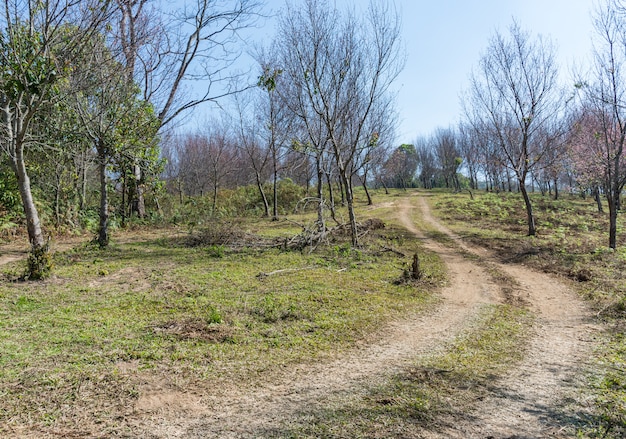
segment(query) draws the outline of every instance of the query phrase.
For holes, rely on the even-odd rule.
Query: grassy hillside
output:
[[[362,218],[377,216],[388,222],[386,228],[367,231],[362,248],[351,250],[347,234],[332,235],[327,245],[295,252],[271,246],[302,231],[296,224],[310,221],[310,217],[290,217],[290,221],[246,220],[182,232],[176,229],[138,230],[115,233],[111,249],[101,250],[86,242],[54,255],[54,277],[44,282],[18,282],[24,262],[15,262],[0,267],[0,389],[0,436],[11,436],[20,432],[91,431],[106,435],[123,434],[129,427],[124,423],[138,397],[155,387],[182,389],[186,392],[214,392],[228,382],[237,382],[244,386],[270,377],[289,365],[330,357],[362,340],[374,338],[393,320],[408,314],[424,312],[435,301],[431,294],[446,276],[438,258],[421,249],[419,241],[393,224],[391,209],[362,212]],[[417,283],[400,281],[414,251],[420,251],[425,278]],[[206,236],[215,238],[216,227],[236,245],[216,244]]]

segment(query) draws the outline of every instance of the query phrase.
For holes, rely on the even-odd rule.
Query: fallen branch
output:
[[[295,272],[307,270],[317,268],[316,266],[306,266],[308,267],[298,268],[281,269],[266,273],[267,272],[261,272],[256,275],[257,278],[261,279],[278,274],[291,272]]]
[[[395,254],[401,257],[405,257],[407,256],[403,253],[395,249],[382,245],[384,246],[381,246],[384,251],[387,251]]]

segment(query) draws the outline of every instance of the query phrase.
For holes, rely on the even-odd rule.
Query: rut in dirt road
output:
[[[284,374],[272,383],[263,384],[258,388],[229,390],[227,395],[203,398],[203,405],[209,408],[190,416],[177,416],[164,420],[170,407],[153,410],[152,417],[139,422],[144,428],[148,427],[154,437],[215,438],[258,438],[274,434],[302,413],[312,413],[334,405],[340,407],[354,398],[364,397],[373,385],[384,382],[395,374],[407,368],[418,357],[435,353],[463,331],[484,306],[498,301],[499,289],[485,270],[451,250],[434,243],[427,243],[428,247],[440,254],[445,259],[450,275],[450,285],[441,291],[441,301],[435,309],[403,321],[395,322],[384,330],[384,339],[377,343],[354,351],[329,363],[301,366]],[[398,205],[398,218],[411,232],[421,236],[409,217],[411,204]]]
[[[563,407],[564,401],[577,393],[577,380],[581,375],[585,362],[589,355],[594,336],[599,329],[591,324],[590,316],[582,301],[562,281],[519,265],[507,265],[495,262],[486,251],[473,248],[463,243],[459,237],[443,226],[432,216],[425,198],[420,197],[419,204],[425,220],[433,226],[453,239],[465,250],[480,256],[520,284],[521,288],[516,294],[537,316],[536,334],[527,350],[526,358],[521,364],[509,372],[508,376],[496,383],[492,396],[480,402],[470,417],[457,423],[454,428],[427,437],[432,438],[517,438],[572,437],[571,424],[575,422],[575,409]]]
[[[299,366],[257,387],[230,389],[226,392],[203,396],[201,403],[194,404],[180,395],[169,399],[167,394],[153,394],[140,396],[137,413],[148,407],[136,421],[136,427],[150,431],[153,438],[259,438],[279,435],[294,423],[301,422],[303,414],[312,414],[330,407],[342,407],[367,395],[368,390],[408,367],[418,358],[438,352],[458,335],[471,328],[472,319],[487,305],[504,302],[500,290],[484,267],[489,263],[518,281],[522,288],[517,293],[538,316],[538,326],[525,360],[510,371],[509,375],[494,383],[493,392],[470,413],[459,413],[444,431],[422,431],[421,438],[521,438],[568,437],[561,433],[561,411],[557,409],[563,395],[568,392],[588,349],[586,340],[594,329],[585,323],[586,312],[581,302],[563,284],[552,278],[520,266],[507,266],[499,264],[485,252],[469,247],[432,217],[424,198],[420,197],[417,202],[425,220],[440,231],[449,235],[466,250],[479,254],[482,264],[463,257],[458,250],[424,238],[426,247],[440,255],[449,270],[450,284],[441,293],[441,300],[437,308],[427,313],[396,322],[384,331],[384,338],[378,343],[356,349],[330,362]],[[415,207],[408,198],[396,203],[398,220],[410,231],[420,237],[425,238],[411,220],[409,215]],[[186,409],[177,412],[177,403]]]

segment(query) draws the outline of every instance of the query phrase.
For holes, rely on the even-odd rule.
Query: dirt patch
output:
[[[201,319],[189,319],[187,320],[166,322],[155,326],[151,329],[157,334],[163,334],[173,336],[184,340],[195,339],[219,343],[226,342],[233,339],[235,333],[235,329],[223,324],[210,324]]]
[[[430,438],[450,437],[457,438],[569,437],[575,433],[568,429],[568,415],[565,401],[577,393],[578,379],[590,354],[591,340],[600,329],[591,323],[591,316],[582,302],[564,281],[519,265],[497,263],[495,257],[486,250],[467,245],[455,234],[439,223],[431,214],[425,199],[420,197],[419,204],[426,221],[451,238],[464,250],[486,259],[500,271],[513,279],[520,286],[514,289],[512,300],[518,300],[530,308],[538,317],[536,335],[531,342],[526,359],[505,378],[496,383],[491,396],[478,403],[470,419],[460,417],[445,430],[426,436]]]
[[[450,272],[450,284],[442,290],[440,303],[428,313],[392,323],[382,330],[383,335],[379,342],[362,346],[332,361],[299,366],[269,378],[270,382],[251,388],[239,387],[235,384],[230,389],[218,389],[204,397],[205,412],[149,426],[150,433],[159,438],[183,437],[188,438],[250,438],[263,437],[278,426],[306,412],[318,410],[334,405],[340,405],[354,398],[362,397],[371,387],[408,368],[416,357],[435,354],[469,325],[483,307],[499,301],[499,289],[486,270],[451,250],[428,240],[425,245],[443,256]],[[398,217],[408,230],[423,238],[410,219],[411,203],[398,204]],[[138,424],[147,429],[146,420],[138,418]]]

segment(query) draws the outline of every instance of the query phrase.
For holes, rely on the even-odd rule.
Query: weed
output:
[[[337,437],[329,432],[341,427],[341,437],[395,437],[395,432],[402,431],[404,437],[421,437],[426,429],[437,429],[439,416],[471,412],[475,400],[484,396],[495,378],[503,374],[522,358],[526,341],[531,331],[534,317],[524,309],[503,305],[485,307],[481,318],[474,328],[454,341],[446,352],[415,364],[407,370],[396,375],[381,385],[374,387],[363,397],[345,405],[304,415],[306,420],[287,432],[294,437],[312,438],[317,437]]]

